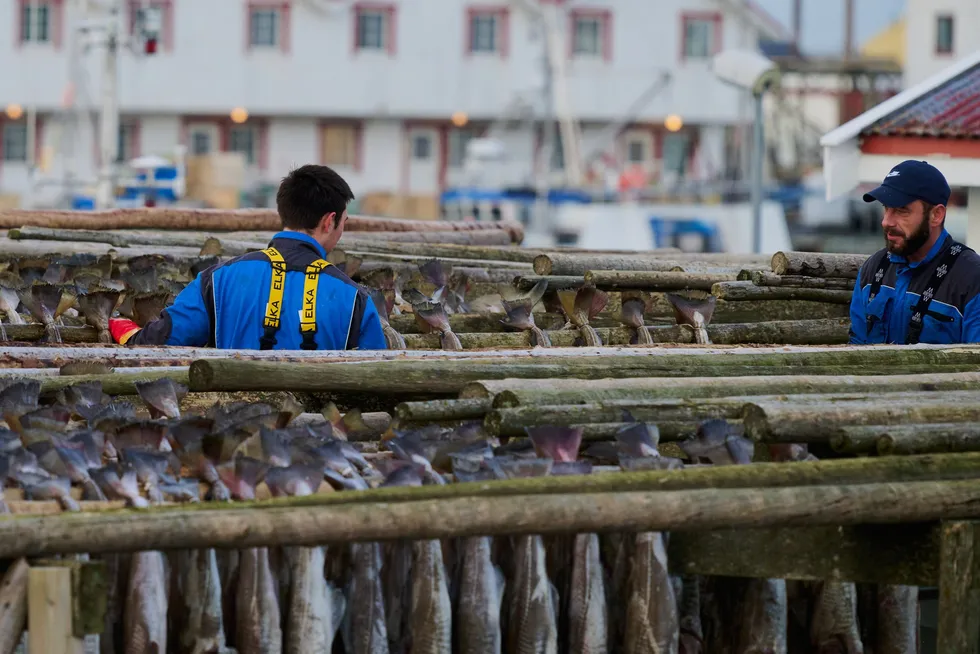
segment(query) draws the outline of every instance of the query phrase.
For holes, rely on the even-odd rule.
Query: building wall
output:
[[[980,32],[975,28],[980,22],[980,0],[907,0],[907,24],[911,27],[906,30],[907,49],[905,76],[907,86],[912,86],[939,72],[957,60],[980,49]],[[937,50],[937,34],[940,17],[948,16],[953,19],[952,52],[941,52]]]
[[[462,111],[474,125],[492,126],[519,97],[534,117],[543,115],[541,62],[544,38],[538,25],[514,3],[441,0],[352,3],[312,3],[287,0],[152,0],[162,6],[164,29],[156,55],[144,56],[125,50],[119,60],[120,111],[134,132],[127,154],[171,154],[177,144],[190,145],[195,129],[214,130],[215,148],[230,148],[230,110],[246,107],[257,151],[249,180],[275,181],[294,164],[323,160],[323,124],[349,124],[356,127],[357,160],[336,165],[358,191],[432,192],[467,175],[449,162],[454,138],[449,118]],[[669,85],[629,118],[648,134],[650,163],[663,149],[663,120],[672,113],[681,116],[695,146],[707,148],[699,160],[715,170],[724,152],[724,126],[744,123],[751,118],[745,94],[714,79],[707,59],[684,57],[684,20],[710,20],[712,49],[753,46],[759,30],[719,0],[570,0],[558,20],[564,42],[568,105],[576,118],[597,128],[621,119],[636,99],[666,71],[672,75]],[[103,56],[98,49],[83,54],[73,25],[85,17],[80,4],[66,0],[38,0],[53,13],[47,43],[22,42],[20,0],[9,0],[14,9],[0,12],[0,55],[7,64],[0,78],[0,108],[13,104],[37,107],[44,125],[39,150],[51,154],[45,176],[71,168],[79,179],[93,182],[98,166],[92,115],[77,112],[98,110]],[[513,177],[533,179],[533,156],[541,141],[532,122],[502,130]],[[279,45],[262,48],[249,46],[249,8],[258,5],[280,8]],[[384,10],[389,21],[384,50],[358,50],[354,29],[359,10]],[[469,21],[474,10],[497,12],[499,45],[497,53],[468,53]],[[573,56],[569,39],[574,15],[601,17],[602,46],[596,56]],[[0,192],[22,192],[26,181],[26,163],[0,161]],[[119,21],[127,35],[135,2],[125,1]],[[75,128],[60,111],[67,98],[73,103]],[[431,138],[428,150],[413,150],[418,138]],[[629,144],[621,138],[607,149],[623,151]]]

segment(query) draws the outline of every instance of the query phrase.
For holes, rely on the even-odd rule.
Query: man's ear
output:
[[[946,205],[938,205],[933,208],[930,218],[930,224],[934,226],[938,226],[944,223],[946,215]]]
[[[330,212],[322,217],[319,225],[318,226],[322,231],[327,232],[331,231],[335,226],[335,222],[336,212]]]

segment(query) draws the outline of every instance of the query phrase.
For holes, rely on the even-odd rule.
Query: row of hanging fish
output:
[[[119,265],[110,256],[74,255],[57,259],[19,259],[2,263],[7,269],[0,272],[0,310],[8,324],[25,324],[24,314],[45,327],[45,341],[61,342],[60,326],[89,324],[97,329],[100,343],[112,343],[107,321],[117,312],[142,326],[155,319],[193,277],[220,260],[217,256],[203,257],[193,263],[179,262],[162,255],[142,255]],[[589,285],[575,289],[550,289],[545,280],[524,294],[508,284],[497,284],[498,293],[467,299],[472,285],[469,275],[434,259],[419,264],[416,275],[397,275],[393,267],[376,267],[363,271],[358,278],[378,309],[389,349],[405,349],[405,339],[389,324],[389,316],[412,312],[422,333],[439,333],[442,349],[459,351],[463,347],[450,325],[449,315],[475,313],[499,316],[500,323],[510,330],[531,332],[531,346],[550,347],[550,337],[534,323],[535,308],[565,316],[565,328],[579,331],[581,345],[600,346],[601,339],[589,322],[608,306],[608,294]],[[706,329],[714,307],[714,297],[698,299],[668,293],[678,323],[691,327],[698,343],[709,343]],[[649,293],[623,292],[619,320],[634,331],[632,343],[653,344],[643,318],[652,303]],[[336,265],[352,274],[360,271],[360,260],[347,256]],[[8,340],[4,327],[0,321],[0,340]]]
[[[863,608],[873,613],[876,635],[867,636],[872,620],[864,619],[855,585],[679,576],[668,567],[669,534],[654,532],[544,536],[492,537],[219,551],[211,549],[104,556],[109,574],[108,613],[100,644],[103,653],[310,652],[381,653],[616,653],[866,652],[864,641],[874,642],[876,654],[916,652],[917,589],[882,585]],[[274,496],[301,496],[323,491],[356,492],[376,486],[414,486],[549,475],[587,475],[603,469],[674,470],[690,465],[743,465],[752,461],[753,444],[726,420],[707,420],[680,447],[690,463],[660,455],[657,427],[630,421],[612,440],[583,447],[581,428],[529,427],[528,438],[499,443],[474,423],[389,433],[377,446],[389,452],[370,455],[345,437],[356,425],[332,409],[326,422],[297,424],[302,406],[239,402],[215,406],[203,416],[182,416],[179,404],[187,389],[166,379],[136,385],[150,418],[134,405],[104,395],[98,382],[83,382],[63,389],[52,403],[41,403],[39,382],[7,380],[0,391],[0,412],[9,429],[0,432],[0,481],[22,488],[27,499],[55,499],[68,511],[80,510],[72,485],[84,500],[121,500],[136,508],[164,502],[251,500],[261,484]],[[772,446],[772,458],[786,462],[812,458],[801,445]]]

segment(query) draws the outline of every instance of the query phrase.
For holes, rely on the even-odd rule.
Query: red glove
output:
[[[109,330],[114,341],[120,344],[125,344],[137,333],[142,329],[134,322],[127,319],[109,319]]]

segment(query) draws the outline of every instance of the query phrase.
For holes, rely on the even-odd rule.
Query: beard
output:
[[[916,229],[910,234],[906,234],[896,229],[888,230],[884,230],[885,242],[885,246],[889,253],[904,257],[914,254],[926,244],[930,236],[930,229],[928,215],[925,215]],[[903,239],[894,244],[886,239],[889,235],[898,237]]]

